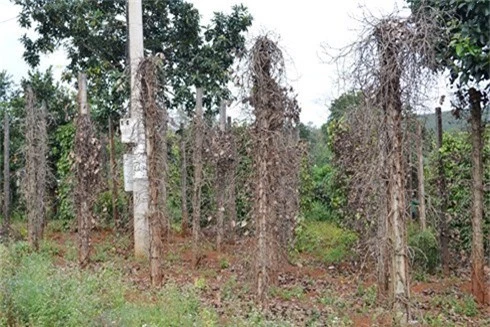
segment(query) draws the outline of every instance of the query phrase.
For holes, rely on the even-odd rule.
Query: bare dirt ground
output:
[[[267,319],[289,323],[294,326],[392,326],[391,313],[376,304],[376,290],[373,275],[365,272],[361,274],[346,265],[328,266],[313,262],[306,255],[299,259],[307,264],[282,266],[275,282],[271,282],[267,307],[264,312]],[[253,295],[253,244],[251,239],[242,240],[234,244],[226,244],[223,253],[216,253],[210,240],[203,240],[203,256],[197,269],[192,268],[191,238],[174,234],[166,244],[165,281],[184,287],[191,286],[195,287],[202,302],[216,310],[224,325],[230,317],[238,316],[246,317],[258,311]],[[471,299],[469,279],[465,276],[445,278],[438,276],[424,276],[424,281],[412,281],[411,290],[412,294],[413,326],[490,326],[490,309],[477,306]],[[132,245],[128,236],[116,236],[111,229],[103,229],[94,232],[92,242],[93,250],[92,257],[93,261],[88,269],[95,269],[110,261],[119,267],[124,273],[125,282],[133,284],[141,293],[150,288],[148,263],[143,260],[137,260],[132,255]],[[55,242],[60,250],[55,261],[58,266],[75,265],[74,255],[76,240],[76,234],[72,232],[50,232],[47,237]],[[127,296],[128,301],[139,301],[142,297],[135,291]]]

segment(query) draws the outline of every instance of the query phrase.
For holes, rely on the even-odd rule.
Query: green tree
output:
[[[430,155],[427,169],[429,192],[435,201],[442,201],[437,198],[438,162],[438,156],[441,155],[443,160],[447,191],[447,213],[451,217],[450,224],[450,236],[451,242],[450,246],[453,251],[454,255],[463,254],[463,257],[457,257],[461,260],[467,259],[471,249],[471,179],[471,169],[472,171],[470,134],[466,132],[445,132],[442,146],[440,150],[434,149]],[[484,150],[484,160],[490,160],[490,131],[487,131],[485,139],[486,139]],[[484,229],[486,236],[490,230],[490,217],[486,216],[484,223]],[[490,183],[490,165],[485,166],[485,184]],[[485,205],[487,209],[490,205],[490,193],[487,192],[485,196]],[[487,237],[487,249],[490,244]]]
[[[330,122],[334,120],[338,121],[352,110],[356,108],[360,105],[362,100],[362,96],[360,92],[356,91],[350,91],[345,93],[344,93],[334,100],[332,102],[329,108],[330,114],[328,121]]]
[[[5,104],[8,100],[10,95],[11,95],[13,83],[12,79],[10,75],[8,75],[7,71],[3,70],[4,71],[0,71],[0,104]]]
[[[339,163],[339,157],[344,153],[339,139],[349,137],[349,128],[345,118],[347,114],[359,106],[362,100],[360,92],[351,91],[341,95],[331,103],[329,120],[319,128],[309,125],[300,124],[300,137],[307,143],[309,152],[309,159],[303,162],[301,173],[301,208],[302,214],[306,219],[317,220],[328,220],[352,227],[352,221],[346,219],[352,211],[347,204],[348,182],[350,174],[349,168]]]
[[[11,78],[6,71],[0,71],[0,115],[4,117],[4,123],[6,118],[8,122],[10,99],[12,91],[12,87],[13,83]],[[3,222],[0,228],[0,237],[2,237],[2,234],[8,235],[9,225],[9,214],[4,214],[9,210],[4,210],[3,218]],[[6,192],[4,188],[3,196],[4,204],[6,197],[10,197],[10,192]],[[10,179],[9,177],[8,180],[4,170],[4,183],[9,183]],[[3,150],[0,163],[3,163],[6,157]],[[5,131],[6,124],[1,124]],[[9,144],[8,140],[5,144]],[[7,165],[10,166],[10,164]]]
[[[488,101],[488,95],[478,89],[480,83],[490,80],[490,26],[490,8],[488,0],[449,0],[445,1],[433,0],[407,0],[414,15],[426,15],[431,11],[436,10],[441,34],[438,43],[434,45],[436,51],[437,65],[431,68],[440,71],[449,69],[451,83],[457,87],[459,104],[456,109],[456,113],[469,108],[470,114],[472,145],[472,250],[472,293],[479,302],[484,303],[490,300],[486,298],[486,292],[484,268],[484,253],[482,225],[484,220],[483,155],[483,135],[484,127],[482,122],[483,110]]]
[[[50,53],[60,47],[66,50],[70,62],[64,78],[71,81],[81,69],[88,74],[89,90],[97,93],[97,97],[89,96],[98,99],[100,108],[93,108],[96,114],[105,124],[108,113],[118,117],[127,95],[127,79],[124,73],[127,66],[126,55],[127,33],[126,12],[126,0],[10,0],[21,7],[19,18],[20,25],[27,29],[34,28],[38,35],[36,39],[25,34],[21,40],[25,48],[24,58],[33,68],[39,64],[41,54]],[[181,0],[149,0],[143,2],[144,45],[146,53],[162,53],[165,58],[165,74],[170,96],[166,97],[168,107],[173,108],[183,104],[189,111],[195,106],[191,86],[203,86],[207,92],[206,105],[218,104],[221,98],[230,96],[226,86],[231,77],[230,68],[235,58],[240,56],[246,46],[243,34],[251,24],[252,18],[244,6],[233,6],[231,14],[215,13],[211,26],[201,27],[199,12],[191,4]]]

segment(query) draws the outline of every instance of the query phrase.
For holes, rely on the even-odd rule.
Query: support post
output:
[[[189,215],[187,205],[187,168],[186,147],[185,132],[184,123],[180,123],[181,137],[180,149],[181,157],[181,205],[182,219],[181,223],[182,229],[182,234],[185,235],[187,234],[189,226]]]
[[[419,217],[421,228],[422,230],[426,230],[426,215],[425,192],[425,185],[423,157],[423,137],[422,124],[419,122],[417,122],[417,147],[418,167],[417,171],[418,175],[418,187],[419,209]]]
[[[10,169],[9,165],[10,149],[10,141],[9,120],[9,116],[7,110],[5,110],[4,115],[4,181],[3,179],[4,184],[3,201],[4,199],[3,208],[3,217],[4,215],[3,227],[5,235],[8,239],[10,227]]]
[[[116,229],[119,230],[121,229],[121,222],[119,217],[118,206],[118,179],[115,149],[114,138],[114,134],[115,134],[113,122],[111,117],[109,115],[109,134],[110,156],[110,173],[111,179],[112,205],[112,209],[113,221]]]
[[[193,238],[193,267],[196,269],[201,258],[199,246],[201,210],[201,191],[203,163],[202,162],[202,152],[204,132],[203,130],[204,126],[203,117],[203,106],[202,102],[203,96],[203,89],[197,86],[196,91],[196,103],[194,127],[195,143],[193,151],[194,156],[193,160],[194,172],[194,183],[192,204],[193,208],[192,230]]]
[[[148,183],[146,141],[141,100],[141,82],[137,76],[138,67],[144,55],[143,46],[143,35],[142,4],[141,0],[128,0],[129,43],[130,78],[131,96],[130,107],[131,119],[133,123],[132,140],[134,144],[132,161],[133,171],[133,178],[132,183],[134,212],[133,214],[134,224],[134,246],[135,256],[140,257],[148,257],[150,240],[148,219],[147,215],[148,211]]]
[[[440,201],[439,213],[440,217],[439,235],[440,239],[441,253],[443,271],[445,276],[449,276],[449,237],[448,233],[446,209],[447,207],[446,182],[445,178],[444,163],[440,150],[443,144],[443,136],[442,115],[441,108],[437,107],[435,110],[436,114],[437,135],[438,169],[438,194]]]
[[[84,267],[88,264],[90,255],[90,248],[91,212],[91,207],[87,194],[87,184],[89,181],[85,180],[85,176],[87,166],[85,165],[90,158],[81,158],[81,156],[86,154],[87,149],[91,147],[88,143],[92,141],[88,138],[93,136],[85,129],[90,126],[89,109],[87,101],[87,83],[85,74],[80,73],[78,77],[78,89],[79,111],[79,116],[77,119],[77,132],[75,144],[76,160],[77,169],[76,202],[77,209],[76,211],[78,224],[79,246],[79,253],[78,257],[80,266]]]
[[[216,192],[217,214],[217,228],[216,247],[218,252],[221,253],[224,234],[224,224],[225,204],[225,200],[226,188],[225,181],[227,173],[226,160],[228,159],[219,155],[216,170]],[[219,140],[222,147],[224,143],[226,136],[226,104],[223,100],[220,105],[220,109]],[[230,154],[224,149],[218,149],[219,152],[223,151],[225,154],[225,156]],[[222,165],[225,163],[225,166]]]

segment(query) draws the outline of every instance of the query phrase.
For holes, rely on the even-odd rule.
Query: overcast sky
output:
[[[254,19],[248,38],[250,39],[266,31],[272,32],[279,37],[280,45],[285,52],[287,61],[287,77],[298,94],[298,99],[302,108],[301,120],[305,123],[312,122],[318,126],[325,122],[328,116],[328,104],[344,91],[338,80],[336,66],[321,61],[322,50],[321,45],[325,43],[334,48],[340,48],[354,41],[358,35],[359,25],[358,20],[367,9],[377,17],[405,7],[404,0],[339,0],[335,1],[315,0],[292,1],[274,0],[245,0],[241,1],[219,0],[191,0],[199,10],[203,18],[203,24],[207,24],[214,11],[229,11],[233,4],[242,3],[247,6]],[[24,32],[17,24],[18,9],[8,0],[0,0],[0,47],[1,51],[0,70],[6,70],[18,81],[27,74],[27,66],[22,59],[23,47],[18,40]],[[58,77],[67,62],[61,51],[52,55],[43,57],[41,64],[42,69],[52,65]],[[434,91],[435,100],[444,91],[443,82],[440,89]]]

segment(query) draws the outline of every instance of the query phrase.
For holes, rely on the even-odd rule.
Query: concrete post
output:
[[[147,213],[148,211],[148,181],[147,166],[146,139],[143,118],[142,106],[140,101],[141,83],[137,76],[138,67],[144,55],[143,46],[143,36],[142,5],[141,0],[128,0],[129,45],[131,96],[130,107],[131,119],[133,123],[132,140],[134,144],[132,161],[133,171],[133,197],[134,211],[133,215],[134,223],[134,236],[135,256],[144,257],[149,257],[149,229]]]

